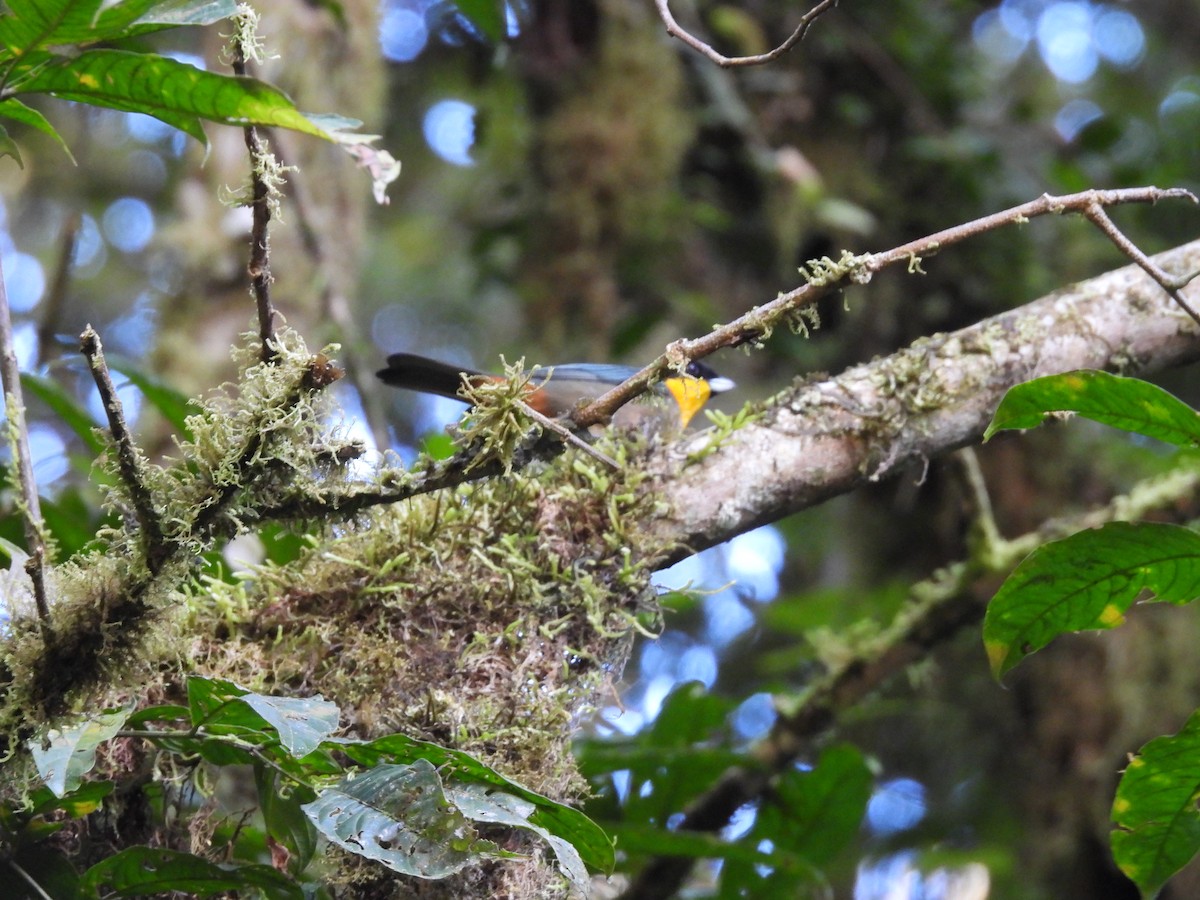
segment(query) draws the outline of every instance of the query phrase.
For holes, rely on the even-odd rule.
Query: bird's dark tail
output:
[[[463,383],[463,375],[473,377],[482,374],[470,369],[407,353],[397,353],[387,357],[387,366],[376,373],[379,378],[387,384],[400,388],[436,394],[460,400],[459,391]]]

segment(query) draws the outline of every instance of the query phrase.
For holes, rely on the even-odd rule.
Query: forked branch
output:
[[[575,413],[573,419],[578,428],[608,420],[616,410],[674,370],[679,370],[690,361],[705,357],[720,349],[760,340],[776,327],[848,282],[865,284],[879,271],[903,263],[915,271],[923,258],[935,255],[941,250],[975,236],[1047,214],[1077,213],[1094,222],[1200,324],[1200,320],[1179,295],[1179,288],[1189,280],[1173,277],[1159,269],[1109,222],[1104,211],[1107,207],[1131,203],[1155,203],[1164,199],[1184,198],[1198,203],[1193,193],[1181,188],[1161,189],[1153,186],[1114,190],[1093,190],[1057,197],[1045,195],[1035,200],[960,225],[954,226],[883,252],[820,262],[818,272],[807,272],[807,283],[717,328],[699,339],[674,341],[659,358],[622,383]]]
[[[667,33],[705,56],[723,68],[743,67],[759,65],[773,61],[787,52],[803,38],[816,19],[838,4],[838,0],[822,0],[800,19],[795,29],[787,39],[769,52],[755,55],[735,57],[727,57],[680,26],[670,10],[668,0],[655,0],[657,11],[666,26]]]

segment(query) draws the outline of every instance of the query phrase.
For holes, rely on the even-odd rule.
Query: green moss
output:
[[[471,751],[517,780],[556,796],[573,796],[583,789],[567,753],[571,722],[586,708],[614,662],[623,656],[645,598],[649,572],[633,560],[626,526],[646,509],[630,467],[617,473],[596,471],[590,458],[570,452],[547,465],[370,511],[288,566],[261,570],[253,585],[212,585],[191,597],[192,628],[213,631],[211,642],[199,637],[196,651],[201,671],[238,679],[239,654],[229,654],[228,642],[265,649],[255,663],[270,668],[281,687],[303,693],[319,692],[357,713],[356,730],[367,736],[395,731]],[[248,611],[229,636],[229,610]]]

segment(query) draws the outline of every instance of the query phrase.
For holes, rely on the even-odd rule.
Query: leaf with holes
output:
[[[303,808],[316,827],[331,841],[349,851],[380,862],[397,872],[429,879],[448,877],[481,858],[510,858],[515,856],[480,838],[466,816],[446,796],[436,769],[427,760],[419,759],[409,765],[381,765],[357,777],[347,779],[321,793]]]
[[[37,770],[48,788],[60,798],[79,787],[84,776],[95,766],[97,747],[110,739],[122,728],[132,712],[132,707],[96,714],[74,726],[60,730],[52,728],[43,741],[35,738],[28,742]]]

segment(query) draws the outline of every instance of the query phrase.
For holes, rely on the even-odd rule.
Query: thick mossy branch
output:
[[[617,475],[584,454],[572,452],[545,466],[371,511],[348,525],[338,538],[314,548],[291,566],[261,569],[251,583],[210,586],[191,600],[198,644],[191,654],[206,673],[240,680],[269,672],[275,689],[321,694],[358,711],[357,730],[368,736],[395,731],[471,751],[527,785],[562,797],[580,790],[567,751],[571,722],[625,650],[639,616],[653,614],[646,598],[649,574],[631,545],[626,525],[645,513],[648,501],[636,490],[634,466]],[[231,621],[229,609],[247,610],[244,620]]]
[[[50,615],[56,639],[44,643],[20,599],[26,592],[14,591],[12,635],[0,648],[0,729],[7,745],[38,730],[46,722],[89,700],[98,690],[110,691],[132,682],[172,649],[167,623],[180,607],[180,588],[195,577],[198,555],[210,549],[217,537],[235,534],[241,520],[297,485],[317,479],[327,486],[339,478],[340,444],[324,423],[327,411],[318,394],[337,374],[323,356],[311,356],[297,337],[284,332],[276,343],[281,352],[275,365],[250,365],[237,388],[203,403],[203,412],[188,419],[193,440],[180,446],[180,459],[167,465],[122,466],[115,450],[102,461],[116,484],[107,501],[122,513],[152,500],[161,531],[149,545],[135,516],[124,515],[125,526],[100,533],[93,549],[48,572],[56,600]],[[257,358],[256,346],[245,354]]]
[[[149,568],[136,517],[101,537],[95,550],[55,569],[54,629],[66,639],[49,651],[38,638],[30,615],[20,615],[0,661],[6,670],[0,714],[8,748],[72,709],[120,704],[134,683],[142,696],[179,699],[187,672],[221,677],[268,693],[329,697],[346,712],[345,724],[364,737],[397,732],[467,751],[533,789],[559,799],[578,798],[586,789],[568,750],[576,721],[624,662],[634,634],[658,621],[649,563],[663,552],[638,541],[630,529],[657,510],[657,499],[631,454],[640,450],[626,438],[602,438],[598,446],[622,465],[616,469],[575,448],[545,461],[544,442],[519,410],[523,391],[515,377],[495,386],[460,433],[460,469],[469,457],[499,476],[447,487],[394,504],[339,514],[327,506],[307,551],[289,565],[264,567],[239,583],[200,580],[200,555],[246,524],[299,498],[349,496],[386,478],[395,489],[423,481],[428,463],[409,472],[383,468],[372,478],[352,482],[341,469],[348,445],[337,437],[319,392],[338,372],[326,358],[310,356],[295,337],[281,331],[275,363],[259,363],[256,346],[244,351],[248,366],[239,385],[212,399],[188,423],[191,436],[172,465],[140,465],[139,497],[153,497],[166,557],[157,575]],[[467,883],[495,886],[513,877],[545,890],[560,882],[552,865],[531,861],[480,867],[442,885],[452,895]],[[393,877],[347,859],[337,882]],[[109,502],[125,513],[132,507],[132,486],[115,487]],[[171,845],[165,833],[146,838]]]

